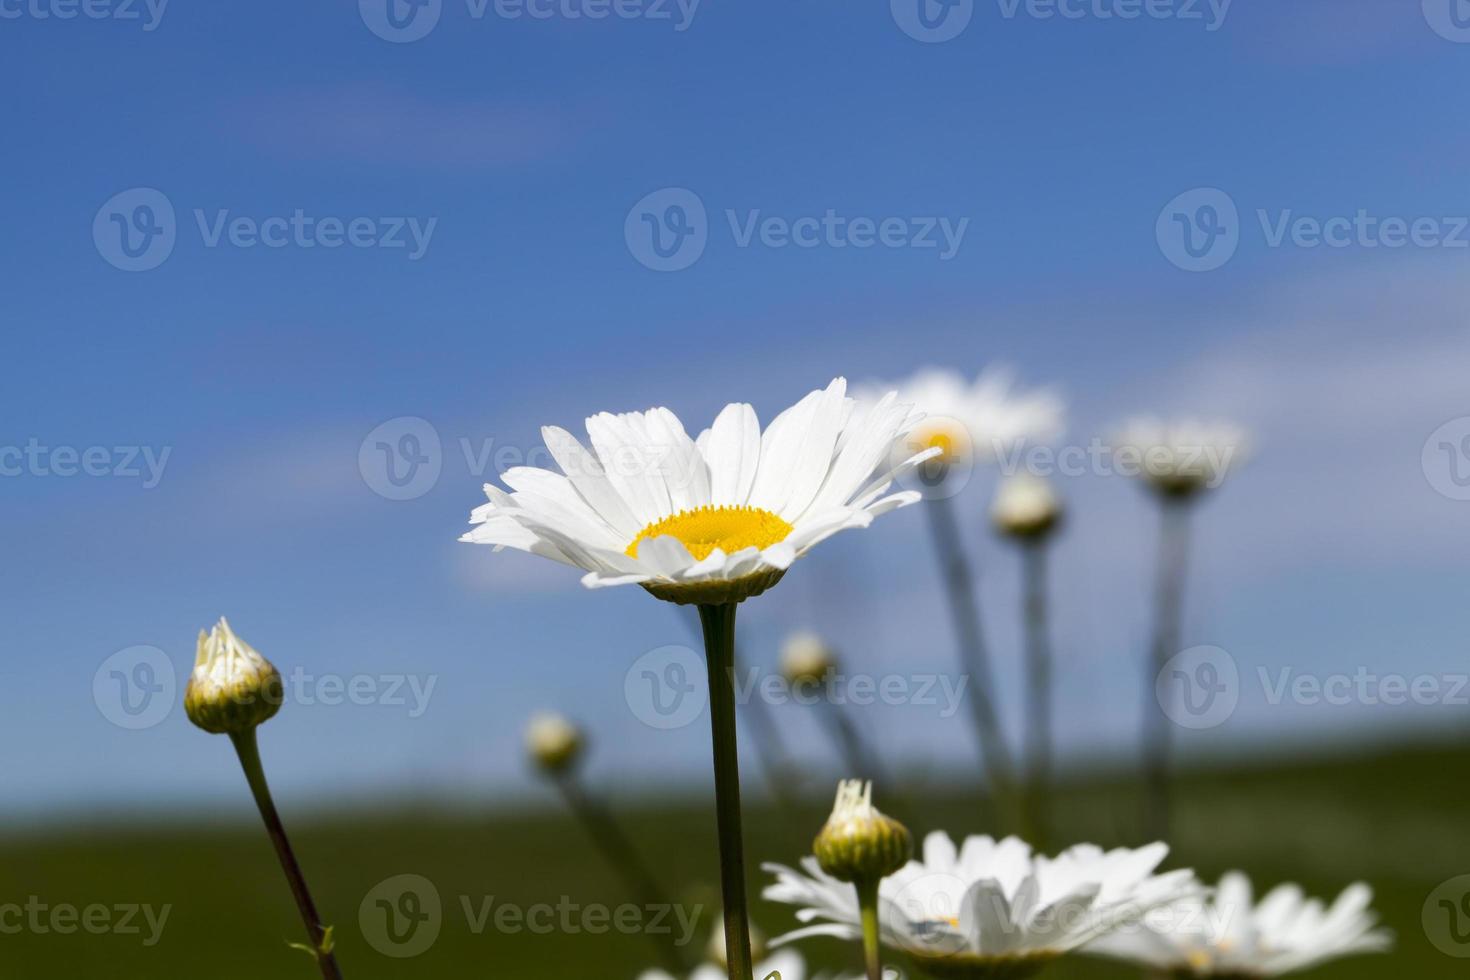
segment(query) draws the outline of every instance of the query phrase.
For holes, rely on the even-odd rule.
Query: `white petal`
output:
[[[707,439],[702,449],[710,469],[711,503],[720,506],[742,506],[747,503],[760,460],[761,434],[758,419],[752,405],[737,403],[725,406],[707,433]]]

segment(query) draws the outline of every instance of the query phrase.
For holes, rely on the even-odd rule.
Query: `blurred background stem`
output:
[[[871,748],[863,741],[844,706],[823,697],[821,712],[849,777],[872,781],[884,787],[888,793],[895,790]]]
[[[744,703],[742,712],[766,781],[777,803],[794,817],[798,811],[798,801],[795,785],[796,771],[768,704],[760,695],[758,684],[752,696]],[[744,664],[737,644],[733,656],[734,672],[744,674]],[[696,622],[693,627],[698,631],[702,630],[701,622]]]
[[[993,677],[983,631],[973,575],[961,545],[961,536],[950,497],[938,496],[926,501],[922,509],[928,514],[934,544],[949,602],[964,669],[969,676],[968,696],[994,803],[991,809],[999,812],[1001,826],[992,828],[1000,833],[1013,827],[1016,819],[1013,768],[991,695],[993,690]],[[995,813],[981,815],[987,824],[996,820]]]
[[[324,928],[271,796],[259,754],[256,729],[230,735],[256,803],[280,862],[306,928],[310,943],[324,980],[340,980],[341,975]]]
[[[736,603],[700,605],[699,610],[706,648],[721,879],[728,978],[732,980],[752,980],[753,970],[743,848],[735,707],[734,664]]]
[[[1025,797],[1025,822],[1031,843],[1039,849],[1046,850],[1051,832],[1050,791],[1052,776],[1052,731],[1051,707],[1053,666],[1048,624],[1047,579],[1047,537],[1042,537],[1022,544],[1027,691],[1027,785]]]
[[[638,855],[631,842],[605,807],[586,791],[573,771],[555,774],[555,781],[566,802],[606,861],[622,879],[631,896],[644,907],[666,908],[673,913],[674,907]],[[674,976],[683,976],[692,966],[673,940],[671,931],[667,943],[649,929],[646,933],[655,946],[664,965]]]
[[[1146,679],[1144,760],[1145,792],[1143,822],[1144,836],[1147,841],[1169,840],[1171,820],[1169,765],[1173,724],[1163,706],[1157,703],[1158,677],[1168,660],[1179,652],[1184,584],[1190,546],[1189,501],[1183,498],[1160,496],[1161,516],[1155,601],[1156,622]]]

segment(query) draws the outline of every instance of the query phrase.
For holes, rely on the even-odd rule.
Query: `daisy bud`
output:
[[[534,763],[548,774],[560,774],[573,766],[579,757],[584,745],[584,738],[579,728],[561,715],[550,713],[543,713],[532,717],[525,730],[526,747]]]
[[[839,783],[833,812],[814,842],[813,850],[822,871],[844,882],[876,881],[893,873],[906,864],[913,852],[912,837],[905,826],[877,810],[871,803],[872,783],[845,779]]]
[[[781,653],[781,670],[788,683],[794,686],[809,683],[820,683],[828,671],[835,667],[836,659],[832,650],[816,634],[809,632],[798,632],[789,636],[783,646]]]
[[[1001,483],[991,508],[991,516],[994,526],[1004,535],[1023,541],[1039,540],[1053,530],[1060,519],[1062,510],[1060,501],[1049,483],[1040,478],[1025,473],[1007,478]]]
[[[186,687],[184,704],[187,716],[195,725],[208,732],[219,734],[242,734],[250,731],[276,714],[283,701],[282,679],[276,668],[255,650],[234,634],[226,620],[222,618],[207,635],[201,630],[199,636],[196,663]]]

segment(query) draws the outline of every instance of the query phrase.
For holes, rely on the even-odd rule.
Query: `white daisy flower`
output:
[[[1129,420],[1112,440],[1119,468],[1137,472],[1158,492],[1170,497],[1187,497],[1202,489],[1218,487],[1232,469],[1243,462],[1248,450],[1248,437],[1244,428],[1228,422],[1207,423],[1192,419],[1169,421],[1143,417]]]
[[[1316,899],[1307,899],[1298,885],[1281,885],[1254,905],[1251,881],[1242,872],[1224,875],[1213,898],[1193,897],[1144,920],[1140,926],[1101,939],[1088,950],[1192,977],[1268,978],[1303,970],[1340,957],[1388,950],[1393,939],[1387,931],[1376,929],[1377,918],[1371,911],[1372,889],[1361,883],[1348,887],[1329,908]]]
[[[844,529],[866,527],[878,515],[921,499],[917,492],[888,493],[894,477],[938,452],[914,452],[895,467],[888,462],[892,448],[922,417],[891,393],[858,412],[840,377],[778,415],[763,432],[750,404],[729,404],[697,439],[690,439],[678,418],[666,408],[618,415],[603,413],[585,420],[592,452],[559,427],[542,428],[546,446],[562,472],[515,466],[502,476],[511,493],[487,483],[489,502],[472,512],[473,529],[460,540],[528,551],[583,569],[586,587],[640,584],[655,596],[678,603],[734,603],[774,586],[794,560],[824,539]]]
[[[971,383],[957,370],[926,367],[894,385],[865,386],[858,396],[875,398],[883,391],[896,387],[901,400],[914,404],[927,418],[910,436],[910,445],[926,448],[934,445],[944,450],[945,462],[990,462],[1026,443],[1044,443],[1058,438],[1064,429],[1065,403],[1052,389],[1021,390],[1015,386],[1012,371],[1001,368],[987,369]]]
[[[1026,977],[1053,960],[1136,920],[1149,911],[1198,893],[1202,889],[1190,870],[1154,874],[1169,850],[1162,843],[1135,850],[1123,848],[1106,852],[1092,845],[1078,845],[1054,858],[1033,854],[1028,844],[1013,836],[998,842],[987,836],[969,836],[958,850],[948,834],[938,831],[925,837],[922,859],[913,860],[881,883],[879,921],[883,943],[906,953],[920,969],[935,976],[969,978]],[[821,871],[813,857],[801,860],[805,874],[779,865],[764,865],[778,880],[763,891],[766,899],[800,906],[797,919],[817,923],[776,938],[772,946],[819,934],[854,940],[862,936],[855,890]]]

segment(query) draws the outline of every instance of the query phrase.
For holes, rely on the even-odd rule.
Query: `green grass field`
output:
[[[497,930],[494,912],[500,905],[618,905],[629,900],[578,827],[559,811],[507,814],[358,813],[295,819],[285,814],[326,918],[336,925],[340,961],[347,978],[482,977],[630,978],[655,962],[649,936],[636,932],[536,934],[527,928]],[[1261,768],[1214,770],[1181,780],[1173,866],[1193,866],[1210,880],[1229,867],[1246,868],[1261,886],[1289,878],[1328,898],[1356,878],[1374,885],[1383,919],[1399,936],[1393,955],[1338,963],[1309,977],[1427,979],[1465,976],[1467,964],[1435,949],[1421,924],[1421,909],[1437,884],[1470,871],[1470,789],[1464,776],[1468,752],[1453,748],[1416,748]],[[0,843],[0,900],[24,904],[32,894],[51,906],[172,905],[156,944],[145,945],[150,926],[139,915],[136,934],[39,931],[30,927],[0,935],[0,978],[310,978],[315,972],[305,955],[285,948],[299,937],[300,925],[264,835],[248,823],[200,829],[169,819],[105,832],[101,819],[88,831],[27,832]],[[662,882],[686,907],[704,907],[690,949],[703,949],[718,887],[711,810],[699,800],[618,802],[613,807]],[[372,947],[359,924],[359,908],[377,883],[398,874],[418,874],[431,880],[442,901],[441,930],[430,948],[413,958],[391,958]],[[1130,784],[1101,780],[1069,786],[1058,798],[1058,840],[1126,844],[1136,807]],[[812,802],[798,814],[762,804],[747,808],[748,849],[752,860],[794,861],[826,815],[827,780],[812,786]],[[916,833],[939,827],[958,833],[980,830],[971,798],[927,794]],[[1047,975],[1061,978],[1137,977],[1137,971],[1080,959],[1056,967]],[[855,949],[821,938],[803,946],[816,965],[855,967]],[[768,936],[793,924],[790,908],[759,905],[754,914]],[[476,930],[486,901],[493,896],[492,915]],[[910,786],[904,802],[912,814],[918,789]],[[242,783],[240,808],[249,806]]]

